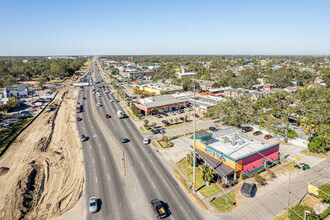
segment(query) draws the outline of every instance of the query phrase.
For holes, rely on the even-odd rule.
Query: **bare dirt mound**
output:
[[[55,101],[58,105],[58,111],[46,112],[42,113],[19,137],[21,141],[14,144],[11,147],[0,161],[0,188],[5,189],[0,191],[0,201],[7,201],[0,204],[0,219],[48,219],[56,217],[71,209],[76,204],[83,192],[84,178],[81,148],[74,120],[74,113],[76,90],[69,89],[67,93],[61,91],[57,96]]]

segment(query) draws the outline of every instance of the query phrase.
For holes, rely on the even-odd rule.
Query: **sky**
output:
[[[206,0],[202,1],[188,0],[94,0],[0,0],[0,56],[97,55],[171,55],[192,54],[241,55],[330,55],[330,0]]]

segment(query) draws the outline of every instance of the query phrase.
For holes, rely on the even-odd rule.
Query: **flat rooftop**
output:
[[[142,99],[139,100],[139,105],[143,106],[147,108],[154,108],[160,106],[164,106],[174,104],[181,102],[184,102],[184,100],[177,99],[177,98],[171,95],[163,95],[161,96],[155,96]],[[189,101],[186,101],[186,103],[189,103]]]
[[[153,83],[149,84],[145,84],[141,86],[144,87],[153,89],[163,91],[173,91],[182,90],[183,88],[182,86],[178,86],[169,84],[159,83]]]
[[[273,139],[274,140],[269,140],[261,141],[257,140],[242,133],[236,131],[235,128],[230,128],[225,130],[221,130],[217,132],[214,132],[212,138],[207,138],[206,143],[207,141],[207,146],[235,160],[239,160],[240,159],[248,156],[257,152],[259,152],[268,148],[274,146],[279,143]]]

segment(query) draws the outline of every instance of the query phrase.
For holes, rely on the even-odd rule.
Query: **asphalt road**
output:
[[[166,204],[169,215],[168,219],[202,219],[210,214],[201,210],[194,204],[178,184],[173,175],[169,170],[165,161],[160,157],[155,149],[148,145],[142,145],[143,137],[130,118],[119,119],[116,114],[118,110],[122,110],[119,103],[110,103],[110,99],[114,100],[116,98],[111,94],[106,94],[104,88],[100,88],[103,97],[99,97],[93,94],[90,87],[86,87],[79,94],[77,98],[80,103],[84,105],[84,112],[76,114],[84,120],[77,122],[79,133],[88,136],[89,140],[83,143],[83,152],[85,168],[86,185],[85,190],[86,200],[93,196],[99,198],[102,204],[99,212],[92,214],[88,213],[88,210],[84,210],[87,219],[154,219],[155,215],[149,205],[149,201],[156,198],[161,200]],[[124,150],[126,156],[125,176],[121,171],[121,166],[115,161],[123,158],[116,158],[113,152],[114,144],[114,137]],[[106,84],[102,79],[96,67],[92,63],[91,70],[95,72],[95,76],[101,83],[97,86],[106,86]],[[131,140],[127,143],[122,144],[119,139],[124,136]],[[96,107],[96,103],[101,103],[103,107]],[[110,114],[112,118],[105,118],[105,114]],[[82,97],[88,98],[83,101]]]

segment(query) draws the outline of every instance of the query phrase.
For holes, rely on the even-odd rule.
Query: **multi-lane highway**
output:
[[[144,138],[130,118],[119,119],[116,114],[118,110],[122,110],[120,104],[115,102],[111,103],[110,100],[115,100],[114,94],[109,93],[105,93],[106,90],[111,91],[103,80],[97,67],[94,60],[91,66],[89,78],[94,78],[94,82],[99,81],[98,87],[102,95],[101,97],[96,96],[92,91],[91,87],[87,87],[80,91],[77,99],[84,107],[84,112],[78,114],[83,120],[77,123],[79,134],[85,134],[90,139],[82,144],[84,157],[86,185],[85,189],[86,207],[88,207],[88,198],[94,196],[100,199],[101,203],[101,209],[96,214],[89,214],[87,208],[84,212],[87,219],[154,219],[155,215],[149,205],[149,201],[156,198],[162,200],[167,204],[169,213],[168,219],[202,219],[207,213],[201,210],[189,200],[190,199],[178,184],[169,168],[167,163],[160,157],[155,149],[148,145],[143,145],[143,138]],[[127,137],[130,141],[127,143],[121,143],[120,137]],[[119,156],[115,152],[121,149],[125,152]],[[102,107],[97,107],[95,103],[101,103]],[[111,118],[106,118],[104,114],[110,114]]]

